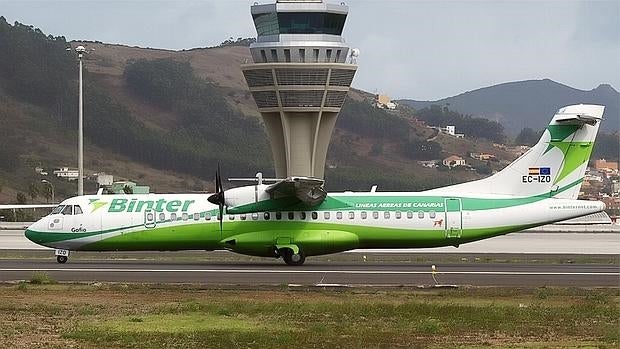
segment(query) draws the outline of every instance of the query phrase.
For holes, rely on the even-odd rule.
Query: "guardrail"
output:
[[[24,229],[24,230],[30,226],[34,222],[0,222],[0,230],[17,230]]]

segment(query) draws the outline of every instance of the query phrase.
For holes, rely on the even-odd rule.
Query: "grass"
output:
[[[49,276],[48,273],[39,271],[35,271],[32,276],[30,280],[30,284],[39,285],[49,284],[53,284],[57,282]]]
[[[619,343],[620,291],[615,289],[547,288],[543,289],[475,288],[448,290],[424,290],[410,289],[388,290],[356,289],[329,291],[309,289],[267,289],[263,290],[209,289],[188,285],[171,286],[159,285],[152,286],[107,284],[87,285],[56,284],[52,285],[31,285],[25,293],[18,285],[0,285],[0,325],[3,342],[8,347],[31,347],[39,343],[52,343],[59,347],[92,348],[102,347],[127,348],[184,348],[188,347],[217,348],[241,347],[264,348],[306,347],[315,348],[387,348],[391,347],[430,348],[456,347],[469,348],[584,348],[588,347],[617,348]]]

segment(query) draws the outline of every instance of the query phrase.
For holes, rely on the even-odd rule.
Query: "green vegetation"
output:
[[[40,30],[17,22],[13,25],[8,24],[4,17],[0,17],[0,82],[9,94],[21,100],[27,101],[37,105],[49,107],[57,117],[63,112],[63,107],[68,104],[68,99],[71,95],[72,89],[70,82],[77,77],[74,55],[71,51],[66,51],[67,43],[64,37],[47,36]]]
[[[620,157],[620,132],[611,133],[599,132],[594,146],[593,155],[594,158],[603,158],[609,160],[613,160],[618,161]]]
[[[522,129],[515,139],[514,142],[515,145],[523,145],[532,146],[536,144],[539,140],[542,134],[542,131],[538,132],[537,132],[532,129],[528,127]]]
[[[30,280],[30,283],[36,285],[53,284],[57,282],[49,276],[46,272],[42,272],[38,271],[34,272]]]
[[[500,123],[482,118],[476,118],[469,115],[463,115],[446,107],[441,107],[437,105],[431,105],[430,107],[416,111],[416,117],[432,126],[440,127],[444,127],[448,125],[452,125],[456,126],[457,131],[463,133],[469,137],[486,139],[495,142],[502,142],[505,140],[504,129]]]
[[[379,138],[386,138],[392,141],[405,141],[408,139],[410,126],[406,119],[397,115],[388,112],[384,110],[373,107],[370,103],[357,101],[348,98],[345,103],[339,115],[336,126],[343,129],[351,131],[363,136],[367,136]]]
[[[418,140],[413,140],[406,143],[403,147],[403,151],[404,155],[412,159],[419,160],[434,160],[442,158],[442,148],[440,144],[436,142],[432,141]]]
[[[0,318],[11,320],[2,322],[3,344],[9,347],[32,345],[52,341],[60,347],[171,348],[202,347],[216,348],[253,347],[286,348],[290,347],[313,348],[406,347],[417,348],[472,347],[498,348],[515,347],[587,347],[616,348],[619,340],[618,290],[468,288],[452,290],[390,290],[360,289],[333,291],[323,291],[300,288],[254,291],[200,289],[194,286],[136,286],[99,284],[94,286],[78,285],[31,285],[24,289],[17,285],[3,286],[0,302]]]

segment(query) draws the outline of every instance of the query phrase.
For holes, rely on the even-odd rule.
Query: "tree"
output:
[[[42,193],[43,197],[45,198],[47,203],[52,199],[52,188],[50,185],[46,185]]]
[[[537,143],[541,136],[541,132],[536,132],[532,129],[528,127],[522,129],[515,139],[514,142],[515,145],[523,145],[532,146]]]
[[[431,105],[430,108],[425,108],[416,112],[416,117],[421,120],[432,126],[443,127],[450,125],[456,126],[457,131],[462,132],[468,137],[481,138],[487,139],[496,142],[503,142],[505,138],[503,127],[500,123],[483,118],[477,118],[470,115],[464,115],[450,109],[446,106],[443,108],[437,105]]]
[[[26,195],[22,192],[18,192],[16,195],[16,197],[17,203],[21,205],[26,204],[27,200],[27,199]]]
[[[36,183],[30,183],[28,187],[28,194],[33,201],[39,196],[40,192],[39,188]]]

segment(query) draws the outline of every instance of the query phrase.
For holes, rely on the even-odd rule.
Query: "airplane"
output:
[[[605,210],[605,203],[577,199],[605,106],[580,104],[562,107],[554,116],[537,144],[502,170],[484,179],[420,192],[355,192],[325,193],[323,179],[304,177],[292,177],[284,179],[263,179],[259,173],[254,184],[223,190],[219,168],[216,173],[216,191],[212,194],[85,195],[64,200],[47,216],[28,227],[24,235],[35,243],[56,249],[55,254],[59,263],[67,262],[70,251],[136,251],[227,250],[246,255],[281,258],[289,265],[302,265],[307,257],[340,252],[360,248],[424,248],[459,245],[598,212]]]

